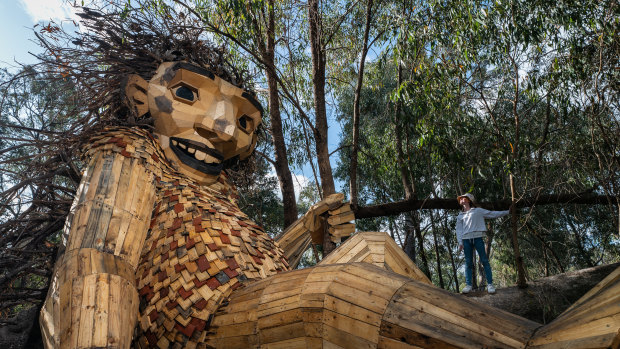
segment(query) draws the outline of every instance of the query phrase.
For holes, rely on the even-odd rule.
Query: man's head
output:
[[[169,160],[176,162],[181,172],[206,185],[216,180],[223,168],[224,161],[238,156],[242,159],[250,155],[256,143],[256,130],[262,119],[262,108],[252,95],[215,75],[206,69],[184,62],[167,62],[161,64],[154,75],[148,82],[136,74],[129,77],[125,90],[129,101],[139,117],[149,112],[154,121],[155,131]]]

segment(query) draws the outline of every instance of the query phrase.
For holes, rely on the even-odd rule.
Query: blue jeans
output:
[[[485,246],[482,238],[478,237],[473,239],[463,239],[463,246],[465,255],[466,263],[465,274],[466,280],[466,284],[472,286],[473,262],[473,248],[477,251],[485,271],[487,282],[488,284],[492,284],[493,282],[491,269],[487,255],[486,256]]]

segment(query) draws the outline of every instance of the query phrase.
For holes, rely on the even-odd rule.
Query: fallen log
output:
[[[459,206],[456,198],[429,198],[427,199],[411,199],[363,207],[359,207],[354,211],[356,219],[377,217],[395,215],[421,209],[451,209],[458,210]],[[616,204],[620,203],[619,198],[593,194],[591,190],[582,193],[541,195],[519,199],[516,204],[517,208],[530,207],[537,205],[564,204],[580,204],[587,205]],[[491,210],[508,210],[512,202],[509,198],[504,200],[500,200],[476,203],[477,206]]]

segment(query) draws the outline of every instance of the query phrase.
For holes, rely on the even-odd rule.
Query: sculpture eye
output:
[[[181,82],[170,88],[174,99],[187,104],[191,105],[196,102],[199,98],[198,90],[190,85],[182,82]]]
[[[238,125],[244,132],[249,133],[253,131],[253,119],[250,117],[244,114],[238,120]]]
[[[189,87],[185,86],[180,86],[176,89],[175,94],[176,96],[190,101],[194,101],[196,99],[195,92],[190,89]]]

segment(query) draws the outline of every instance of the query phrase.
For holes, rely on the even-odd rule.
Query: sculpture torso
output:
[[[103,133],[94,139],[88,153],[107,146],[122,147],[121,154],[141,160],[154,175],[153,187],[144,190],[155,190],[155,199],[147,238],[144,242],[136,276],[136,284],[140,297],[140,313],[138,319],[138,336],[133,339],[136,346],[143,347],[167,341],[201,343],[206,334],[211,316],[225,299],[246,280],[260,279],[289,269],[281,250],[266,233],[240,210],[236,203],[237,193],[222,175],[216,183],[207,187],[200,187],[191,179],[178,173],[166,160],[157,142],[147,132],[137,129],[116,129]]]

